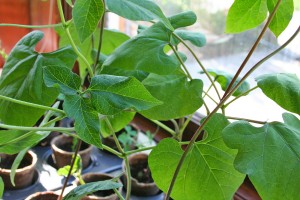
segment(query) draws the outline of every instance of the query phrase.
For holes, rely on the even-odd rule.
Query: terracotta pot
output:
[[[11,183],[10,178],[10,174],[11,170],[10,169],[13,162],[16,156],[17,155],[14,155],[0,154],[1,160],[0,167],[0,175],[4,181],[5,189],[12,190],[24,188],[32,184],[33,184],[35,172],[35,167],[37,162],[37,158],[36,154],[32,151],[28,151],[21,162],[20,166],[21,168],[16,169],[15,182],[15,188]]]
[[[117,195],[115,194],[113,190],[105,190],[104,193],[96,195],[98,194],[97,193],[95,194],[89,195],[82,198],[80,199],[83,200],[117,200],[119,199]],[[114,177],[108,174],[96,173],[86,173],[88,174],[84,174],[82,177],[85,183],[108,180],[113,178]],[[78,181],[76,181],[76,185],[80,185]],[[120,193],[121,192],[121,188],[119,188]]]
[[[67,165],[71,164],[72,157],[74,152],[72,151],[71,147],[73,143],[73,137],[69,136],[62,135],[55,137],[51,142],[52,154],[53,160],[57,168],[61,168]],[[80,157],[81,156],[83,168],[87,168],[91,161],[91,159],[92,145],[87,144],[83,142],[82,143],[81,148],[79,152]]]
[[[106,138],[101,139],[103,144],[108,146],[114,149],[114,150],[119,151],[115,142],[113,138],[113,136],[110,136]],[[132,139],[134,140],[133,144],[130,145],[130,149],[128,150],[132,150],[136,149],[136,143],[138,139],[138,137],[137,136]],[[140,130],[137,126],[137,125],[131,123],[131,124],[128,125],[131,126],[133,130],[135,130],[137,133],[138,134]],[[117,137],[122,134],[125,130],[126,129],[121,129],[120,131],[116,132],[116,135]],[[125,147],[121,144],[121,145],[123,148]]]
[[[50,191],[47,191],[43,192],[38,192],[31,195],[26,198],[25,200],[58,200],[56,199],[60,196],[59,195],[54,193],[55,192]]]
[[[131,176],[131,193],[138,196],[149,196],[156,195],[158,194],[160,190],[159,189],[154,182],[151,176],[151,174],[148,167],[148,155],[144,153],[139,153],[137,154],[133,154],[130,156],[128,158],[130,166]],[[137,171],[141,170],[146,168],[148,177],[148,181],[142,180],[140,179],[142,178],[137,177],[136,171]],[[126,188],[127,182],[127,175],[125,172],[123,182],[124,186],[124,188]],[[124,173],[125,171],[125,164],[124,160],[122,166]]]

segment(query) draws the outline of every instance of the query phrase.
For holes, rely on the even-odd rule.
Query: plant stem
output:
[[[120,190],[113,188],[115,189],[113,189],[116,194],[120,200],[125,200],[122,195],[119,191]]]
[[[245,66],[248,62],[250,58],[254,52],[267,29],[273,18],[282,0],[278,0],[276,6],[275,6],[273,11],[272,12],[269,16],[268,19],[261,32],[251,49],[241,65],[235,75],[231,81],[224,94],[222,98],[224,98],[229,92],[233,86],[233,85],[236,81],[241,72],[244,68]]]
[[[179,133],[179,141],[182,141],[182,138],[184,131],[191,120],[193,116],[194,115],[190,115],[185,121],[183,125],[181,127]]]
[[[93,77],[94,75],[92,68],[87,60],[83,55],[78,49],[72,37],[68,26],[65,20],[62,6],[61,1],[62,0],[57,0],[57,3],[59,12],[63,27],[66,33],[72,47],[75,53],[82,59],[86,66],[90,75],[90,77]]]
[[[206,75],[209,80],[213,86],[216,92],[219,99],[221,99],[221,97],[217,88],[214,82],[209,74],[205,68],[196,55],[192,49],[186,44],[184,40],[181,39],[178,35],[173,32],[172,35],[178,39],[190,52],[192,54],[196,61],[199,65],[203,71]]]
[[[189,79],[192,80],[192,77],[183,61],[179,55],[177,51],[174,47],[173,45],[169,44],[169,45],[172,49],[175,55],[181,64]]]
[[[157,120],[151,120],[150,118],[151,121],[162,128],[168,132],[173,136],[176,134],[175,131],[174,131],[168,127],[164,124]]]
[[[178,136],[179,132],[179,127],[177,121],[173,119],[169,120],[173,123],[175,131],[175,135]]]
[[[218,102],[211,97],[207,92],[203,91],[203,92],[205,95],[203,96],[206,96],[210,99],[216,104],[218,104]]]
[[[205,93],[202,98],[204,98],[208,93],[212,87],[214,85],[211,84]]]
[[[229,102],[228,103],[224,105],[224,109],[225,108],[232,103],[241,97],[246,95],[252,91],[258,88],[258,86],[256,86],[252,88],[241,94],[237,96]]]
[[[62,114],[65,115],[65,112],[62,110],[55,108],[50,107],[37,104],[33,103],[27,102],[20,100],[15,99],[1,95],[0,94],[0,99],[8,101],[19,104],[27,106],[36,108],[46,110],[51,110]]]
[[[300,31],[300,25],[297,30],[295,32],[284,44],[268,55],[262,59],[251,68],[241,79],[232,90],[236,90],[250,75],[254,71],[262,64],[267,60],[271,58],[271,57],[275,55],[282,50],[289,44],[294,40]]]
[[[126,170],[127,177],[127,181],[126,196],[126,200],[130,200],[131,188],[131,174],[129,161],[127,156],[125,155],[124,159]]]
[[[150,150],[156,147],[154,146],[150,146],[152,147],[146,147],[142,148],[129,151],[125,152],[126,155],[130,155],[135,153],[142,152],[148,150]]]
[[[104,119],[109,128],[111,132],[117,147],[119,151],[119,153],[120,151],[122,155],[124,155],[124,151],[118,139],[112,126],[108,118],[106,117],[104,117]]]
[[[77,156],[82,142],[81,140],[78,140],[78,142],[74,153],[72,159],[69,171],[68,170],[68,174],[65,180],[60,194],[58,198],[58,200],[62,200],[63,194],[68,182],[71,175],[71,173],[73,169],[75,162]]]
[[[62,25],[62,23],[55,24],[43,25],[29,25],[17,24],[1,23],[0,22],[0,27],[11,27],[26,28],[32,29],[47,28],[52,28],[61,27]]]
[[[238,120],[242,120],[254,123],[259,124],[265,124],[268,122],[264,121],[253,120],[251,119],[237,117],[227,116],[225,116],[229,119]]]
[[[8,129],[12,130],[29,131],[49,131],[66,132],[72,132],[76,130],[73,128],[54,127],[32,127],[18,126],[8,125],[0,123],[0,128]]]
[[[117,156],[121,158],[125,157],[120,153],[117,151],[116,151],[108,146],[107,146],[103,144],[102,143],[103,149],[104,149]]]
[[[97,66],[101,51],[103,38],[104,25],[105,21],[105,12],[104,12],[102,17],[101,20],[101,26],[99,40],[98,48],[97,53],[96,60],[94,62],[94,74],[96,71],[96,66]],[[105,0],[102,0],[102,1],[104,8],[106,7]]]
[[[203,105],[204,105],[206,110],[206,114],[209,115],[210,111],[208,106],[205,101],[203,101]]]

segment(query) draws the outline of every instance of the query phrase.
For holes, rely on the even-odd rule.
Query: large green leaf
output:
[[[287,110],[295,113],[300,114],[300,81],[298,77],[294,74],[281,73],[279,74],[269,74],[260,76],[256,78],[257,83],[259,87],[263,91],[265,95],[274,101],[283,108]]]
[[[136,113],[134,112],[123,111],[121,112],[110,116],[106,116],[110,122],[114,131],[114,132],[118,132],[132,121]],[[103,137],[107,137],[111,135],[112,134],[111,131],[106,122],[104,119],[100,119],[100,130]]]
[[[227,91],[226,90],[228,87],[233,78],[233,75],[232,75],[227,72],[215,69],[207,69],[208,73],[214,77],[215,79],[220,85],[223,91]],[[242,94],[249,90],[250,88],[250,84],[246,81],[244,81],[233,94],[233,96],[237,96]],[[237,79],[233,85],[234,87],[240,80],[240,78],[237,78]],[[201,72],[199,73],[203,73],[205,72]]]
[[[110,11],[115,13],[123,17],[131,20],[142,21],[150,21],[156,19],[160,20],[168,29],[173,30],[173,28],[169,21],[165,16],[161,10],[158,5],[156,5],[154,1],[148,0],[142,0],[144,1],[138,0],[107,0],[107,6]]]
[[[1,153],[10,154],[15,154],[28,147],[30,147],[34,145],[48,135],[48,133],[46,134],[33,133],[26,135],[24,135],[28,132],[24,131],[8,130],[7,130],[4,130],[0,131],[0,151]]]
[[[78,95],[66,95],[63,107],[69,117],[73,118],[75,121],[75,129],[80,139],[87,143],[92,144],[102,149],[102,145],[100,137],[100,130],[98,113],[95,111],[91,104],[90,99],[88,99]]]
[[[226,21],[226,32],[229,33],[237,33],[253,28],[257,27],[259,25],[266,19],[268,10],[267,5],[267,0],[235,0],[230,9],[229,10],[228,15]]]
[[[287,113],[283,115],[284,123],[276,122],[268,123],[261,127],[255,127],[244,121],[235,122],[224,129],[223,136],[225,143],[231,148],[238,149],[238,154],[235,159],[234,165],[237,170],[248,175],[262,199],[282,200],[283,199],[299,199],[300,169],[300,121],[294,116]]]
[[[101,51],[102,53],[108,55],[112,53],[115,49],[126,41],[130,39],[131,38],[127,35],[119,31],[115,30],[104,29],[103,36],[102,46]],[[96,31],[96,33],[95,37],[100,34],[99,31]],[[99,42],[99,39],[95,38],[95,42],[97,44],[96,42]]]
[[[99,181],[95,182],[87,183],[83,185],[78,186],[74,189],[69,192],[63,199],[64,200],[79,200],[86,195],[90,194],[97,191],[106,190],[116,189],[122,187],[122,184],[111,180],[107,180],[105,181]]]
[[[145,30],[135,37],[129,40],[116,49],[106,60],[103,65],[103,69],[102,74],[124,75],[123,76],[133,75],[140,80],[142,80],[146,77],[148,73],[153,73],[161,75],[180,74],[185,74],[180,67],[180,63],[175,56],[170,56],[164,53],[164,47],[170,43],[171,37],[172,32],[166,28],[160,21],[152,26]],[[186,13],[182,13],[169,18],[174,28],[177,28],[192,25],[196,20],[195,14],[192,12],[188,12]]]
[[[48,66],[43,68],[45,84],[49,87],[56,87],[60,89],[60,92],[66,95],[75,95],[79,89],[81,82],[80,77],[71,71],[69,68],[57,66],[53,65],[54,66]]]
[[[58,92],[57,89],[51,88],[47,88],[44,83],[43,76],[42,67],[52,65],[67,67],[73,66],[76,56],[72,49],[68,47],[49,53],[39,53],[34,51],[35,46],[43,38],[43,33],[39,31],[35,31],[28,34],[18,42],[10,54],[4,66],[0,80],[0,94],[9,97],[16,99],[43,105],[50,106],[58,96]],[[27,126],[33,126],[39,118],[44,114],[44,110],[13,103],[8,101],[0,100],[0,118],[2,122],[9,124]]]
[[[294,8],[293,0],[282,0],[282,1],[274,17],[269,26],[270,29],[275,35],[277,37],[285,30],[293,16]],[[277,4],[278,0],[267,0],[267,4],[269,12],[271,13],[274,9],[275,5]]]
[[[244,181],[245,176],[236,171],[233,166],[233,162],[236,151],[228,148],[223,141],[221,134],[222,131],[230,122],[222,115],[216,113],[204,128],[208,136],[203,141],[197,142],[188,154],[184,162],[178,175],[173,189],[171,195],[173,199],[198,200],[230,200],[240,185]],[[159,188],[166,192],[169,186],[172,177],[183,152],[178,142],[172,139],[163,139],[151,152],[148,160],[152,175],[155,182]]]
[[[202,96],[203,84],[202,80],[196,79],[189,81],[187,79],[184,75],[170,75],[162,76],[154,74],[151,74],[142,82],[151,94],[156,98],[164,103],[148,110],[142,111],[141,114],[148,118],[160,120],[167,120],[176,118],[180,118],[193,113],[202,106],[203,102]]]
[[[74,22],[80,41],[82,42],[90,36],[92,35],[92,34],[95,30],[98,24],[98,23],[102,16],[104,12],[104,6],[102,1],[100,0],[76,0],[72,12],[72,14]]]
[[[91,84],[88,90],[91,94],[91,99],[93,105],[100,114],[107,115],[113,115],[118,113],[124,110],[128,110],[133,109],[136,111],[146,110],[155,106],[156,106],[162,103],[152,96],[143,85],[143,84],[133,77],[126,77],[107,75],[98,75],[92,78]]]

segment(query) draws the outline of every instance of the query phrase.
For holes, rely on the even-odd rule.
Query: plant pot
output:
[[[5,187],[5,189],[12,190],[24,188],[32,184],[33,184],[35,171],[35,167],[37,162],[37,155],[32,151],[28,151],[21,162],[19,167],[21,167],[16,170],[15,179],[15,186],[13,186],[10,180],[10,174],[11,170],[10,169],[16,156],[17,155],[14,155],[0,154],[1,159],[0,166],[0,176],[2,177]]]
[[[115,142],[113,136],[108,136],[110,137],[103,138],[102,141],[104,145],[108,146],[117,151],[119,151]],[[133,130],[137,132],[137,134],[134,138],[133,136],[133,143],[129,146],[129,150],[132,150],[137,149],[136,145],[138,138],[138,134],[140,130],[137,126],[137,125],[130,123],[129,126],[131,126]],[[125,130],[124,128],[120,130],[121,131],[116,132],[116,136],[119,137]],[[124,148],[124,147],[121,143],[122,148]]]
[[[130,167],[131,175],[131,193],[138,196],[150,196],[158,194],[160,191],[152,179],[150,170],[148,166],[148,155],[144,153],[138,153],[132,155],[128,157]],[[123,182],[124,186],[124,188],[126,188],[127,182],[127,175],[125,172]],[[124,173],[125,171],[125,164],[124,160],[122,166]]]
[[[26,198],[25,200],[57,200],[59,196],[60,195],[53,193],[55,192],[50,191],[46,191],[44,192],[38,192],[31,195]]]
[[[84,197],[80,199],[82,200],[116,200],[120,199],[118,197],[113,190],[103,190],[105,191],[100,191],[92,194]],[[114,178],[114,177],[108,174],[98,173],[86,173],[88,174],[84,174],[82,177],[85,183],[87,183],[99,181],[103,181],[108,180]],[[77,181],[76,180],[76,185],[80,185],[81,184]],[[119,188],[120,193],[121,192],[121,188]]]
[[[67,165],[71,164],[72,157],[74,153],[71,148],[73,144],[73,137],[69,136],[61,135],[56,137],[51,141],[52,155],[54,163],[55,164],[57,168],[61,168]],[[80,149],[79,154],[81,156],[83,169],[84,168],[88,167],[91,161],[91,159],[92,145],[87,144],[83,142]]]

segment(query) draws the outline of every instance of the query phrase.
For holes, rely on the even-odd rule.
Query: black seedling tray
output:
[[[18,190],[8,190],[4,191],[3,200],[23,200],[31,194],[36,192],[49,190],[53,191],[57,191],[61,189],[63,185],[65,178],[57,174],[57,169],[56,169],[51,156],[52,151],[50,147],[36,147],[32,149],[38,156],[38,160],[36,168],[36,172],[34,181],[32,185],[26,188]],[[82,174],[92,172],[105,173],[109,173],[115,175],[121,173],[122,160],[116,156],[109,153],[93,147],[90,164],[87,168],[83,170]],[[134,200],[159,200],[163,199],[163,193],[154,196],[146,197],[142,197],[132,196],[131,199]],[[70,190],[73,186],[74,178],[73,177],[67,182]],[[125,193],[123,190],[123,196]]]

